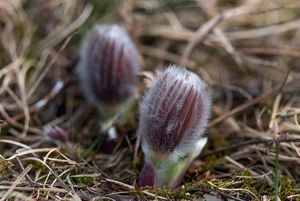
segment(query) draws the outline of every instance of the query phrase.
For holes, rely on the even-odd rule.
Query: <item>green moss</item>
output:
[[[41,171],[41,174],[45,174],[49,172],[49,169],[43,164],[37,161],[29,160],[31,161],[27,160],[29,161],[24,161],[23,163],[24,167],[25,167],[30,164],[34,167],[31,169],[35,169],[35,171],[39,171],[37,170]]]
[[[210,171],[218,169],[218,168],[223,167],[225,163],[223,159],[219,159],[215,156],[217,155],[211,155],[213,156],[209,156],[204,159],[204,164],[203,169],[206,171],[210,170]]]
[[[159,196],[165,197],[172,200],[177,200],[186,199],[190,200],[195,198],[188,192],[186,188],[178,188],[174,190],[172,190],[169,188],[165,186],[163,187],[157,188],[155,189],[151,187],[142,187],[138,189],[141,190],[146,190],[150,192]]]
[[[245,189],[250,191],[259,197],[264,195],[268,197],[269,199],[273,200],[274,196],[274,188],[267,183],[264,179],[259,179],[259,180],[249,177],[245,177],[247,178],[241,178],[236,182],[231,182],[218,181],[214,180],[214,186],[215,184],[218,188],[223,187],[234,187],[238,182],[239,184],[242,189]],[[288,196],[293,195],[292,189],[296,189],[296,186],[293,186],[293,182],[291,178],[286,177],[282,176],[280,179],[280,195],[281,199],[287,199]],[[237,176],[251,176],[251,173],[248,171],[241,171],[243,172],[238,172],[233,175]]]
[[[229,146],[229,144],[228,139],[227,141],[223,135],[221,135],[217,134],[219,135],[214,135],[212,138],[212,142],[217,149],[225,148]]]
[[[232,175],[236,176],[252,176],[251,172],[247,170],[245,170],[243,171],[237,172]]]
[[[282,176],[280,179],[280,197],[284,199],[286,199],[288,196],[293,194],[292,192],[293,186],[293,182],[291,178],[285,177]]]
[[[81,161],[83,157],[82,153],[85,151],[80,148],[82,147],[76,146],[64,146],[60,148],[61,153],[62,153],[67,156],[71,158],[75,161]]]
[[[202,180],[198,180],[200,181],[195,181],[188,183],[187,182],[184,186],[187,192],[188,190],[188,192],[200,189],[210,189],[210,187],[208,183],[206,182],[208,181]]]
[[[78,185],[83,186],[92,184],[93,178],[88,176],[84,176],[86,177],[72,177],[71,179],[72,183]]]
[[[267,183],[265,179],[261,178],[250,178],[251,174],[248,170],[234,173],[235,176],[245,176],[243,177],[237,177],[234,179],[213,179],[208,181],[204,180],[197,181],[193,181],[184,185],[184,188],[179,188],[175,190],[170,190],[169,188],[165,187],[154,189],[150,187],[145,187],[148,191],[153,193],[167,198],[172,200],[181,199],[194,199],[192,191],[198,191],[200,188],[204,193],[205,191],[209,192],[212,188],[222,191],[222,188],[233,189],[239,188],[245,190],[238,191],[239,197],[248,200],[256,200],[262,196],[266,196],[268,199],[273,200],[274,198],[274,188]],[[288,196],[293,195],[292,189],[296,189],[298,187],[294,185],[292,179],[285,177],[281,177],[280,182],[280,197],[282,200],[286,200]],[[237,191],[226,191],[226,193],[236,196]]]
[[[251,187],[254,190],[251,192],[255,192],[256,191],[258,195],[266,195],[271,199],[275,198],[274,197],[274,188],[269,185],[265,180],[260,180],[256,181],[253,181],[249,184],[248,184],[247,188],[250,190]],[[289,196],[293,194],[292,189],[297,187],[293,186],[293,182],[290,178],[282,176],[280,179],[280,192],[279,196],[284,200]]]
[[[236,176],[240,176],[244,177],[241,179],[243,179],[243,183],[248,186],[252,186],[251,185],[253,181],[253,179],[249,176],[252,176],[251,172],[246,170],[245,171],[237,172],[232,175]]]
[[[237,186],[235,185],[240,185],[241,182],[240,181],[230,180],[226,181],[228,180],[222,180],[212,179],[214,180],[210,181],[209,182],[212,187],[218,188],[216,189],[223,188],[229,188]]]

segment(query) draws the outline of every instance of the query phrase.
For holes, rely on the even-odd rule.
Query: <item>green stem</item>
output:
[[[99,141],[100,143],[99,137],[98,139],[94,141],[91,145],[84,150],[81,156],[85,159],[90,156],[98,145]]]
[[[120,113],[119,118],[119,122],[123,125],[127,123],[133,118],[135,114],[134,111],[136,110],[138,103],[136,98],[134,97],[129,100],[128,101],[126,104],[124,109]]]
[[[273,179],[275,179],[274,183],[275,191],[275,199],[273,200],[278,201],[279,193],[279,175],[280,177],[279,172],[279,154],[280,146],[280,142],[277,141],[275,144],[275,171],[274,169],[275,173],[275,178]]]

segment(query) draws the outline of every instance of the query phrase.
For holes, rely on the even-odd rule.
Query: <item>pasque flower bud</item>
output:
[[[52,126],[50,127],[45,127],[44,130],[44,134],[45,138],[57,144],[58,145],[67,145],[69,143],[69,139],[68,134],[65,130],[58,126]]]
[[[81,48],[79,65],[78,65],[77,70],[80,80],[86,95],[89,100],[98,107],[104,107],[117,105],[124,102],[131,96],[135,89],[136,77],[140,69],[138,53],[132,41],[125,30],[121,27],[117,25],[96,25],[87,35]]]
[[[195,74],[183,68],[173,65],[161,73],[156,80],[153,85],[144,97],[140,105],[140,123],[138,133],[142,139],[142,147],[145,157],[145,163],[142,171],[139,177],[139,185],[150,185],[156,187],[167,185],[172,188],[176,187],[180,182],[186,170],[195,157],[200,153],[206,143],[207,139],[203,134],[206,127],[208,118],[210,113],[210,108],[211,100],[205,83]]]

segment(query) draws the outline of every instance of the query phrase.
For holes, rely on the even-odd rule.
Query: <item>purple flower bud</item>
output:
[[[211,101],[205,83],[195,74],[183,68],[179,68],[175,66],[171,66],[159,75],[152,88],[147,93],[141,103],[140,122],[138,133],[142,138],[142,146],[145,157],[145,161],[147,164],[151,163],[156,168],[156,180],[154,186],[169,185],[180,177],[182,177],[181,171],[185,171],[187,167],[196,156],[200,153],[206,142],[206,138],[203,135],[210,112],[210,107]],[[140,178],[144,176],[143,173]]]
[[[61,128],[57,126],[52,126],[54,127],[45,127],[44,130],[44,136],[48,139],[54,142],[59,145],[67,144],[69,141],[68,137],[68,133],[64,130]]]
[[[139,177],[138,184],[140,186],[153,186],[155,183],[154,179],[156,176],[155,170],[153,166],[151,164],[145,163],[142,170],[140,174],[141,176]]]
[[[124,29],[117,25],[102,25],[104,26],[97,25],[88,33],[83,43],[80,54],[80,61],[77,69],[80,80],[86,95],[89,100],[96,105],[112,105],[120,103],[126,100],[134,92],[136,80],[136,76],[138,73],[140,68],[139,61],[139,56],[135,47],[132,41]]]

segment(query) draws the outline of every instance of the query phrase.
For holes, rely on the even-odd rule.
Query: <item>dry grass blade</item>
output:
[[[15,187],[14,190],[19,191],[26,191],[30,192],[35,191],[47,192],[62,193],[68,193],[68,191],[67,190],[54,187],[48,188],[41,188],[25,187]],[[0,191],[3,190],[8,190],[12,187],[10,186],[6,186],[0,185]]]
[[[60,42],[65,38],[67,37],[73,32],[77,29],[87,20],[91,13],[93,9],[93,6],[89,4],[86,5],[86,6],[79,17],[73,22],[66,27],[61,27],[61,29],[57,31],[58,32],[41,41],[37,48],[36,48],[38,53],[39,52],[43,49],[46,48],[50,48],[54,46]]]
[[[21,181],[27,174],[32,168],[33,166],[30,164],[29,164],[20,175],[19,175],[11,186],[3,196],[0,200],[1,201],[2,201],[6,200],[13,191],[14,189]]]
[[[211,121],[208,125],[208,127],[211,127],[225,120],[226,119],[239,113],[253,105],[256,104],[265,98],[276,92],[278,90],[273,90],[271,91],[266,93],[254,99],[247,102],[242,105],[237,107],[229,112]]]
[[[219,24],[223,18],[223,16],[221,15],[217,15],[211,19],[205,24],[199,28],[195,35],[195,36],[187,46],[183,53],[180,64],[181,63],[183,65],[187,65],[187,60],[193,49],[197,44],[201,42],[214,27],[217,26],[218,22]]]
[[[256,38],[266,36],[274,34],[278,34],[289,31],[291,30],[300,28],[300,21],[299,19],[297,20],[285,23],[279,25],[275,25],[261,28],[250,30],[242,31],[230,32],[226,33],[226,34],[230,41],[231,40],[238,40]]]
[[[56,150],[56,148],[40,148],[38,149],[33,149],[22,151],[18,153],[15,154],[7,159],[8,160],[12,160],[16,158],[17,157],[23,156],[28,154],[32,154],[44,152],[47,152]]]

